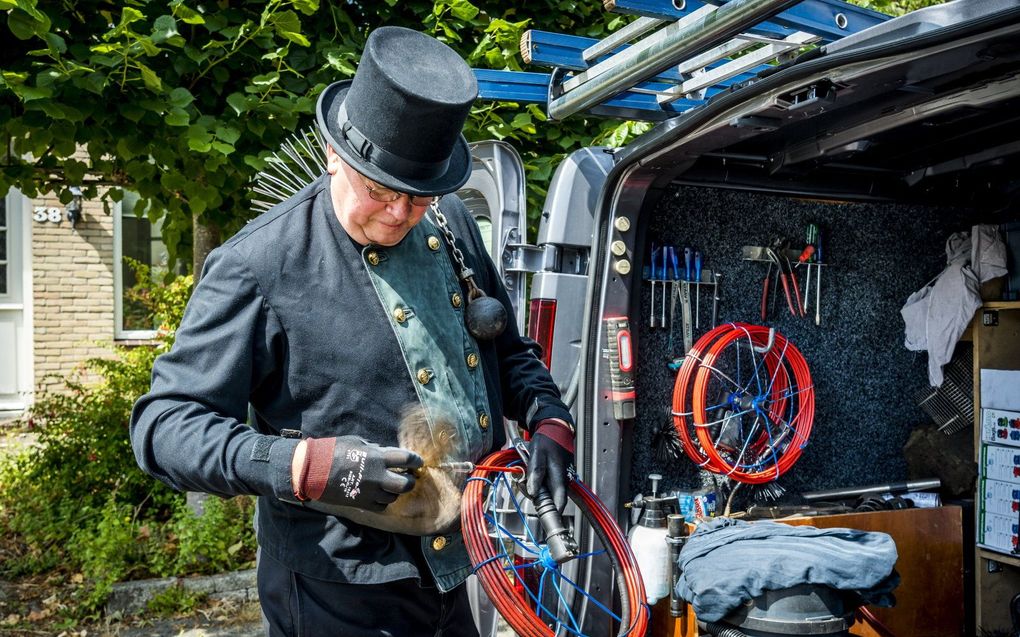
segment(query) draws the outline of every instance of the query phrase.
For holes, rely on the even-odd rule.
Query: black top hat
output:
[[[472,103],[478,92],[476,80],[468,65],[455,51],[432,37],[403,27],[380,27],[370,34],[354,79],[332,83],[319,96],[316,112],[319,129],[336,152],[357,171],[383,186],[412,195],[437,195],[455,191],[467,181],[471,171],[471,160],[467,143],[461,132]]]

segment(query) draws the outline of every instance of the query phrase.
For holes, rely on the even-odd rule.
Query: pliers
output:
[[[791,263],[786,253],[786,248],[789,243],[785,240],[775,240],[770,248],[766,248],[766,253],[771,261],[769,269],[769,275],[773,264],[779,269],[779,279],[782,284],[788,308],[793,316],[801,317],[805,315],[802,305],[797,280]],[[768,289],[768,274],[764,283],[762,305],[762,315],[764,319]]]

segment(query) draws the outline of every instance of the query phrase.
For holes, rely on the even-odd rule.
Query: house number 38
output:
[[[33,218],[36,222],[45,222],[60,223],[62,220],[61,210],[56,207],[35,207]]]

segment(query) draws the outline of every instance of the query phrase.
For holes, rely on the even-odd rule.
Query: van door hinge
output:
[[[555,246],[538,247],[528,244],[522,240],[521,234],[518,228],[512,226],[504,236],[503,245],[500,252],[505,272],[535,273],[550,269],[555,261]]]

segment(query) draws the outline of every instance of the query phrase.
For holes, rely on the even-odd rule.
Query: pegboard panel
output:
[[[694,245],[702,251],[704,269],[721,272],[719,320],[760,324],[759,305],[767,264],[741,260],[742,245],[767,246],[773,236],[789,237],[793,247],[803,248],[806,226],[813,222],[822,228],[825,261],[832,265],[822,269],[821,325],[814,322],[814,290],[807,319],[790,316],[780,289],[775,309],[764,324],[773,326],[799,347],[808,361],[816,387],[816,414],[810,441],[798,463],[780,481],[791,492],[860,485],[905,479],[907,467],[901,451],[913,427],[927,419],[910,398],[920,386],[927,386],[927,354],[906,351],[900,309],[908,296],[941,272],[945,264],[944,244],[950,234],[980,222],[973,211],[927,208],[886,204],[828,202],[683,186],[664,196],[649,220],[648,241],[675,246],[681,250]],[[648,491],[646,476],[653,471],[664,475],[664,489],[700,487],[706,480],[687,457],[665,461],[653,443],[657,429],[668,422],[675,372],[669,369],[670,330],[649,328],[650,284],[642,282],[641,307],[634,310],[639,336],[637,386],[637,408],[629,495]],[[701,294],[701,333],[710,327],[711,295],[705,286]],[[672,338],[675,351],[683,352],[678,303]],[[803,290],[805,270],[797,268],[798,280]],[[643,250],[646,265],[650,245]]]

